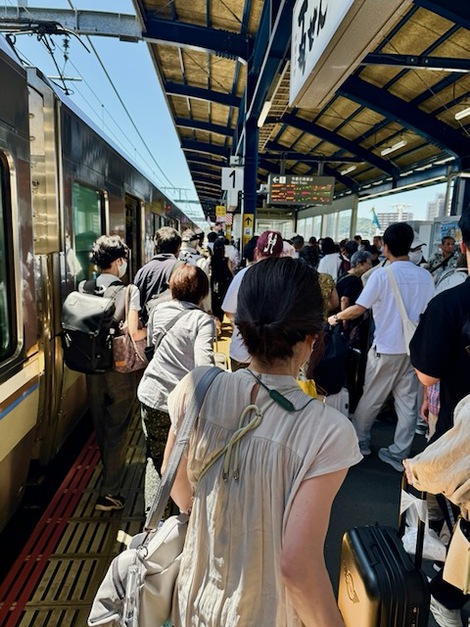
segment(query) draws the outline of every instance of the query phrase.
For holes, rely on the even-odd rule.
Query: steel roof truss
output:
[[[166,45],[172,45],[206,52],[226,58],[237,59],[245,64],[250,55],[251,39],[247,36],[224,30],[195,25],[178,21],[163,19],[149,12],[145,19],[145,25],[144,40],[150,43],[162,43]]]
[[[445,18],[465,28],[470,30],[470,3],[465,0],[414,0],[414,4],[420,6]]]
[[[188,98],[193,98],[199,100],[212,102],[230,107],[239,107],[241,99],[238,97],[231,94],[216,91],[197,87],[169,81],[164,85],[164,89],[167,95],[172,96],[180,96]]]
[[[370,53],[363,60],[362,65],[376,65],[393,66],[405,68],[439,70],[451,72],[467,73],[470,72],[470,59],[469,59],[429,56],[393,54],[374,53]]]
[[[439,121],[434,119],[418,108],[389,92],[384,96],[383,89],[355,76],[351,76],[343,84],[338,91],[345,96],[378,112],[386,117],[402,124],[405,128],[413,131],[457,156],[463,156],[470,153],[470,142],[449,126]]]

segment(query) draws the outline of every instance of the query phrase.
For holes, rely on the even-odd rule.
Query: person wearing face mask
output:
[[[95,509],[103,511],[119,510],[124,508],[124,499],[119,494],[125,459],[125,447],[127,431],[131,416],[131,410],[136,397],[136,381],[134,373],[122,373],[111,370],[103,373],[86,375],[90,410],[103,466],[101,483]],[[146,329],[138,329],[138,319],[140,308],[140,291],[135,285],[131,285],[127,318],[125,312],[126,289],[122,280],[127,270],[128,247],[118,235],[103,235],[97,239],[92,248],[91,261],[97,266],[99,273],[96,279],[95,294],[114,298],[116,307],[115,317],[121,329],[126,329],[135,341],[146,337]],[[81,281],[78,288],[83,293],[85,281]]]
[[[427,245],[419,238],[418,232],[414,231],[414,238],[409,251],[408,256],[410,261],[416,265],[421,265],[427,262],[424,258],[422,247]]]

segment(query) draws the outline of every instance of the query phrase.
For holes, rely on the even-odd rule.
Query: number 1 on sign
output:
[[[243,167],[227,167],[221,169],[222,179],[222,189],[226,191],[235,191],[237,192],[243,190],[243,182],[244,172]]]

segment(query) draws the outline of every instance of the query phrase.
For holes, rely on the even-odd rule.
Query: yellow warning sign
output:
[[[226,215],[226,206],[224,205],[219,205],[215,207],[215,211],[216,217],[222,217]]]

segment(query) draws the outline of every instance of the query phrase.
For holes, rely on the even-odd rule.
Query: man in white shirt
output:
[[[402,460],[409,455],[414,435],[418,413],[417,403],[419,383],[407,353],[402,320],[393,292],[388,273],[389,269],[393,272],[409,319],[417,323],[434,293],[433,280],[428,272],[409,261],[408,253],[414,237],[413,229],[407,223],[396,223],[389,226],[384,234],[384,254],[390,262],[388,268],[378,268],[370,277],[356,304],[332,316],[327,320],[334,325],[341,321],[354,319],[372,307],[375,326],[374,340],[368,354],[364,391],[353,417],[362,455],[370,455],[370,432],[374,421],[388,395],[393,394],[398,420],[393,443],[387,448],[379,449],[379,458],[399,471],[403,471]]]
[[[232,371],[247,367],[250,361],[250,356],[241,336],[234,322],[237,307],[238,293],[244,275],[249,270],[251,266],[247,266],[236,274],[230,284],[222,304],[222,308],[232,322],[233,330],[229,353],[230,357]],[[264,259],[272,257],[279,257],[283,250],[283,240],[280,232],[268,230],[263,232],[259,237],[256,246],[254,254],[254,259],[255,263]]]

